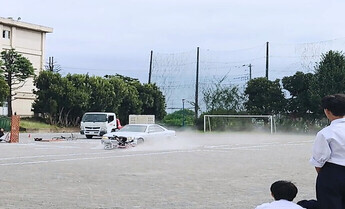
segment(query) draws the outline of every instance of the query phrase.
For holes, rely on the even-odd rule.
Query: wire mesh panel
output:
[[[345,50],[345,38],[309,43],[270,43],[266,43],[250,48],[235,50],[224,50],[224,51],[205,49],[200,48],[199,59],[198,100],[200,111],[205,111],[205,105],[203,99],[203,92],[216,84],[220,84],[226,86],[237,86],[242,94],[250,78],[265,77],[267,71],[269,80],[281,79],[286,76],[292,76],[298,71],[305,73],[314,73],[316,67],[321,60],[321,56],[330,50],[341,51]],[[154,53],[153,57],[152,72],[152,82],[157,84],[165,96],[166,100],[168,113],[182,108],[182,98],[186,103],[186,108],[190,108],[195,104],[196,82],[197,50],[180,53]],[[266,55],[267,45],[269,50],[268,57]],[[268,70],[266,67],[266,61],[268,61]]]
[[[268,128],[272,134],[273,133],[276,132],[275,118],[274,115],[204,115],[204,132],[213,130],[220,131],[230,130],[245,131],[254,131],[254,130],[258,131],[259,129],[264,130],[261,128]],[[262,120],[266,118],[268,120]]]

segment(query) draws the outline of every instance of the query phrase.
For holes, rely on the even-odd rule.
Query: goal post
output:
[[[249,118],[253,119],[260,118],[267,118],[270,122],[270,130],[271,134],[276,132],[276,128],[275,119],[274,115],[204,115],[204,132],[208,131],[212,131],[211,124],[211,118]]]

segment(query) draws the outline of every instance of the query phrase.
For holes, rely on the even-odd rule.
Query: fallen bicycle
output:
[[[120,137],[114,136],[116,137],[110,137],[101,140],[101,143],[104,144],[104,149],[106,150],[117,149],[125,149],[130,147],[134,147],[139,143],[135,140],[127,140],[127,138],[125,137]]]
[[[50,139],[45,139],[37,137],[38,138],[34,138],[34,141],[46,142],[50,142],[65,141],[77,140],[77,138],[73,135],[75,134],[71,133],[71,136],[61,136],[53,137]]]

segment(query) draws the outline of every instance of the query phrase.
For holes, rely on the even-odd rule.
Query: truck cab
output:
[[[80,133],[86,136],[86,138],[90,139],[94,136],[103,136],[104,134],[112,132],[119,128],[119,121],[116,117],[116,113],[104,112],[88,112],[83,115],[80,126]]]

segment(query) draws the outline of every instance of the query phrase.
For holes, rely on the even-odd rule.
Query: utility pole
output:
[[[269,42],[266,42],[266,77],[268,80],[268,76],[269,64]]]
[[[195,95],[195,120],[197,120],[198,116],[198,91],[199,75],[199,47],[197,47],[197,56],[196,71],[196,80]]]
[[[151,50],[150,56],[150,60],[149,75],[148,84],[152,83],[151,82],[152,68],[152,64],[153,54],[153,50]]]
[[[250,64],[248,65],[244,64],[241,66],[248,66],[249,68],[249,80],[253,79],[252,78],[252,65]]]
[[[182,123],[182,127],[186,126],[185,125],[185,116],[184,105],[185,99],[182,99],[182,112],[183,116]]]
[[[49,57],[49,69],[52,73],[54,70],[54,57]]]

